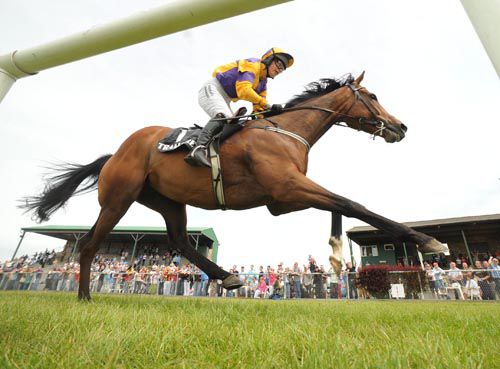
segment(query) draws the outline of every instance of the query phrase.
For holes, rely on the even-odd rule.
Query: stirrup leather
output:
[[[201,145],[197,145],[199,146],[195,146],[189,153],[188,156],[194,158],[195,156],[196,151],[201,149],[205,149],[206,152],[206,147]]]
[[[210,162],[208,158],[208,152],[206,147],[202,145],[198,145],[192,149],[184,159],[187,163],[193,166],[202,167],[211,167]]]

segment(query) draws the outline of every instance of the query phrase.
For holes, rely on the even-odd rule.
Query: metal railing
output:
[[[449,299],[500,300],[500,272],[495,270],[478,269],[434,272],[432,270],[416,272],[408,271],[392,271],[388,273],[388,279],[383,282],[387,289],[380,292],[376,281],[371,281],[367,284],[360,280],[358,273],[341,272],[340,277],[332,273],[302,273],[260,274],[252,273],[238,274],[243,284],[241,288],[229,291],[224,289],[220,280],[208,280],[205,274],[177,272],[172,273],[150,272],[121,272],[115,271],[91,273],[90,289],[92,293],[140,294],[173,296],[197,296],[282,299],[384,299]],[[76,291],[78,286],[79,273],[74,271],[41,270],[29,272],[13,270],[0,273],[0,290],[59,291]]]

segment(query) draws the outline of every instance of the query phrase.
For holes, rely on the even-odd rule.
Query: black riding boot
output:
[[[211,167],[211,164],[208,158],[207,147],[211,140],[213,136],[219,132],[223,127],[225,121],[221,120],[215,120],[211,119],[205,126],[200,133],[197,144],[184,159],[187,163],[193,166],[200,166]],[[217,114],[215,118],[225,118],[224,114]]]

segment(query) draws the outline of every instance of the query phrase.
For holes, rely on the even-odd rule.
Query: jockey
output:
[[[279,112],[283,109],[280,104],[269,105],[266,98],[267,94],[267,78],[273,79],[287,68],[293,65],[294,60],[291,55],[278,48],[272,48],[265,53],[261,59],[253,58],[239,60],[219,66],[214,71],[211,79],[204,84],[198,93],[198,103],[211,118],[201,132],[196,145],[184,159],[189,165],[211,167],[207,154],[207,146],[214,135],[220,131],[226,121],[222,118],[228,118],[234,115],[230,107],[230,101],[244,100],[253,103],[253,114],[270,109],[274,112]]]

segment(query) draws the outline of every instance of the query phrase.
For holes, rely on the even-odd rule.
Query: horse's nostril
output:
[[[405,125],[401,123],[401,127],[402,131],[406,133],[407,131],[407,126],[405,126]]]

